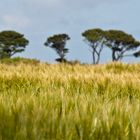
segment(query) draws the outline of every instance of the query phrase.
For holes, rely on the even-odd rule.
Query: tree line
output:
[[[91,29],[87,30],[80,34],[83,36],[84,40],[88,45],[91,49],[93,60],[93,64],[98,64],[100,60],[101,54],[104,48],[106,47],[110,49],[112,53],[112,61],[119,61],[123,59],[121,58],[128,56],[139,57],[140,55],[140,50],[138,50],[140,46],[140,42],[135,39],[132,35],[120,30],[103,30],[99,28],[94,28],[96,29]],[[0,59],[7,58],[11,58],[14,54],[19,53],[24,51],[26,47],[29,43],[29,40],[24,37],[24,35],[19,33],[15,31],[3,31],[1,32],[0,33]],[[58,62],[68,62],[65,57],[69,50],[66,46],[67,41],[71,39],[70,38],[68,34],[55,34],[55,35],[48,37],[44,44],[47,47],[49,47],[55,50],[59,57],[59,58],[54,59]],[[131,52],[130,55],[126,54],[127,52]]]

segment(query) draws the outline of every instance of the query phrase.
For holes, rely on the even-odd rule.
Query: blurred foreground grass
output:
[[[50,65],[42,63],[23,63],[21,62],[15,65],[7,63],[0,64],[0,140],[95,140],[139,140],[140,138],[140,64],[131,64],[113,63],[93,66],[91,65],[84,65],[54,64]]]

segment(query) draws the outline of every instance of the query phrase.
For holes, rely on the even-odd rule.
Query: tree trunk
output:
[[[116,61],[115,55],[115,51],[113,49],[112,52],[112,60],[113,62]]]
[[[97,54],[97,57],[96,64],[98,64],[100,59],[100,54]]]
[[[95,52],[93,50],[92,54],[93,58],[93,64],[96,64],[95,57]]]

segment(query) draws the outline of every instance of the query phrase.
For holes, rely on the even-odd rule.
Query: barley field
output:
[[[134,64],[112,63],[97,65],[83,65],[77,64],[73,65],[67,64],[51,64],[39,63],[35,64],[31,63],[21,63],[11,64],[0,63],[0,140],[140,140],[140,64]]]

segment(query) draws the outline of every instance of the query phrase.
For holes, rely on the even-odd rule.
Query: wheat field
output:
[[[97,65],[83,65],[77,64],[73,65],[67,64],[44,64],[46,63],[30,64],[20,63],[15,65],[2,63],[0,66],[0,140],[140,140],[140,64],[133,64],[113,63]]]

